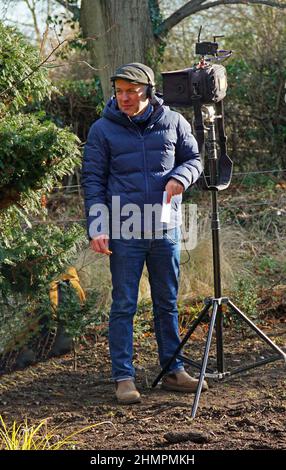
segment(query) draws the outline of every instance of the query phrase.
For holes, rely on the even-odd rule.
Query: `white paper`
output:
[[[171,200],[168,204],[167,201],[167,191],[164,191],[163,194],[162,206],[162,210],[160,222],[163,223],[170,223],[171,215]]]

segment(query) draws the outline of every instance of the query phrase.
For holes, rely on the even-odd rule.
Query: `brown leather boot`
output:
[[[162,382],[162,388],[166,390],[176,391],[190,393],[194,393],[196,392],[199,380],[194,378],[189,375],[186,371],[182,370],[175,373],[169,374],[163,377]],[[208,384],[204,379],[202,388],[202,392],[208,390]]]
[[[141,401],[140,393],[138,392],[134,383],[132,379],[128,379],[116,382],[116,394],[117,400],[119,404],[126,404],[124,405],[130,404],[137,403]]]

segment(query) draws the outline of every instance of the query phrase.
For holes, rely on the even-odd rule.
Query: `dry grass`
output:
[[[181,276],[179,296],[180,301],[189,298],[204,297],[209,295],[213,295],[213,261],[212,238],[210,222],[207,217],[199,224],[198,242],[196,247],[190,251],[182,251],[181,264]],[[221,263],[222,285],[223,290],[229,291],[238,273],[242,273],[245,269],[242,261],[246,253],[242,248],[245,235],[243,231],[234,229],[233,227],[223,227],[220,233],[220,247]]]
[[[48,418],[43,419],[37,424],[28,424],[27,418],[19,424],[15,420],[9,428],[0,414],[0,450],[61,450],[67,448],[75,448],[77,441],[73,439],[75,436],[104,424],[109,424],[113,425],[110,421],[106,421],[86,426],[79,430],[73,432],[69,435],[65,437],[61,437],[59,433],[59,425],[53,428],[49,428],[48,423]]]
[[[209,219],[205,219],[200,224],[198,242],[196,248],[190,251],[182,250],[181,255],[180,282],[179,300],[182,301],[191,297],[203,297],[213,294],[213,273],[211,231]],[[101,310],[108,311],[111,301],[111,278],[109,270],[109,258],[105,255],[97,254],[88,249],[79,255],[76,265],[83,288],[87,291],[95,289],[99,291],[99,304],[96,306]],[[246,251],[249,251],[249,247],[243,248],[246,236],[242,230],[236,230],[231,227],[224,227],[221,233],[221,261],[222,281],[223,289],[229,290],[237,273],[242,273],[244,269],[242,260]],[[147,270],[145,266],[139,288],[139,302],[150,299],[150,290]]]
[[[79,276],[80,282],[83,288],[87,293],[92,290],[96,290],[99,294],[98,304],[97,304],[96,308],[103,311],[107,310],[111,302],[111,277],[109,269],[109,259],[107,255],[97,254],[88,248],[79,254],[79,255],[75,265]]]

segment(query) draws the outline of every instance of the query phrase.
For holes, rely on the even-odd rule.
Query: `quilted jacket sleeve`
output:
[[[178,180],[184,185],[185,190],[192,184],[196,182],[203,170],[201,159],[199,154],[197,142],[192,133],[192,130],[190,125],[182,115],[179,115],[179,119],[177,129],[177,140],[175,156],[176,156],[176,166],[169,176]]]
[[[91,127],[88,136],[84,151],[82,170],[81,182],[84,193],[84,199],[85,211],[87,219],[87,228],[89,240],[96,235],[109,233],[109,220],[107,211],[106,198],[107,185],[109,170],[109,150],[108,145],[96,121]],[[94,231],[92,222],[96,220],[99,215],[101,216],[101,221],[100,230]],[[99,204],[104,205],[101,207],[106,207],[106,211],[99,214],[97,211],[91,210],[92,207],[100,207]]]

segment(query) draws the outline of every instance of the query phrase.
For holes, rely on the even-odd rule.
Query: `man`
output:
[[[92,125],[85,148],[82,175],[90,247],[96,252],[110,255],[110,266],[113,288],[109,327],[109,343],[112,366],[112,376],[116,385],[116,396],[119,403],[126,404],[140,402],[140,395],[135,386],[135,370],[132,363],[133,351],[133,318],[137,308],[138,288],[145,261],[148,270],[153,306],[155,332],[158,345],[160,363],[162,368],[174,353],[179,343],[177,300],[179,272],[181,209],[182,193],[197,180],[202,171],[202,167],[196,142],[192,134],[190,126],[183,116],[163,105],[163,101],[155,92],[154,74],[151,68],[141,63],[131,63],[119,67],[111,78],[115,94],[108,102],[101,118]],[[169,390],[195,392],[198,382],[185,372],[183,362],[176,358],[162,381],[162,387]],[[161,206],[164,190],[167,194],[167,202],[171,204],[170,222],[160,222],[148,208]],[[208,389],[205,381],[202,389]],[[130,225],[130,212],[132,221]]]

